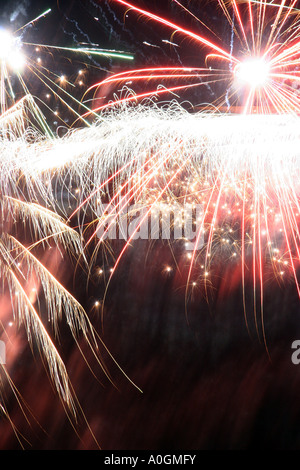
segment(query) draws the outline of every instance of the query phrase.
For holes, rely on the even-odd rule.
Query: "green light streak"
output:
[[[118,51],[101,50],[97,49],[64,47],[58,46],[48,45],[42,44],[28,43],[24,42],[23,44],[36,47],[53,49],[62,50],[70,52],[81,53],[88,55],[96,55],[100,56],[116,58],[124,60],[134,60],[134,56],[129,54]]]

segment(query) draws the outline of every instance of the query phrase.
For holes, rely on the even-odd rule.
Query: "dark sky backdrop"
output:
[[[275,449],[300,448],[300,402],[299,398],[300,368],[291,363],[291,342],[300,337],[299,300],[292,283],[283,289],[270,281],[266,293],[265,325],[272,361],[255,335],[249,338],[243,315],[241,286],[232,284],[232,273],[229,266],[220,266],[221,275],[208,304],[201,294],[195,296],[188,312],[188,323],[185,314],[183,289],[179,287],[176,275],[162,276],[162,263],[173,263],[169,247],[156,245],[148,258],[146,247],[142,244],[127,255],[111,287],[105,312],[103,340],[130,377],[143,391],[142,395],[126,380],[106,355],[107,365],[119,389],[112,386],[97,369],[102,385],[97,382],[83,362],[62,325],[63,352],[76,392],[95,435],[104,450],[133,449],[173,450],[202,449]],[[41,43],[73,46],[82,41],[96,43],[105,48],[121,49],[135,54],[135,66],[170,64],[203,65],[203,51],[177,37],[179,48],[172,48],[161,40],[170,38],[170,31],[151,22],[144,22],[133,12],[123,26],[124,9],[103,1],[71,1],[53,2],[24,0],[20,2],[1,2],[2,24],[19,11],[13,25],[19,27],[51,6],[53,12],[26,31],[26,39]],[[83,444],[71,427],[38,361],[31,360],[31,352],[27,351],[15,367],[14,379],[44,431],[31,419],[31,429],[10,396],[9,409],[19,429],[29,440],[33,449],[74,449],[95,447],[85,423],[80,423],[79,432]],[[69,284],[77,297],[90,312],[96,325],[101,325],[96,313],[90,310],[91,302],[103,294],[102,282],[92,282],[87,296],[84,288],[84,275],[78,277],[74,285],[67,269],[58,273],[63,282]],[[215,9],[211,2],[189,2],[195,14],[202,13],[211,26],[220,28],[220,36],[228,42],[229,32],[225,23],[215,16]],[[167,1],[138,1],[154,12],[165,12],[169,17],[197,30],[198,26]],[[54,53],[53,57],[48,57],[49,65],[56,73],[72,73],[81,65],[78,56]],[[127,63],[104,60],[99,61],[100,69],[88,66],[88,83],[101,79],[115,67],[127,67]],[[0,449],[19,448],[8,422],[0,418]],[[38,83],[30,82],[36,94],[44,92]],[[250,327],[255,332],[254,320],[250,312]],[[143,45],[144,40],[160,48]],[[202,97],[194,96],[196,103]]]

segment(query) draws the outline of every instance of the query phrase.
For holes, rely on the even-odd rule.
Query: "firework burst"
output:
[[[220,244],[229,242],[228,238],[216,235],[219,224],[224,232],[224,223],[239,233],[239,240],[234,240],[232,256],[240,258],[241,276],[244,285],[246,273],[252,277],[254,288],[254,297],[261,315],[262,334],[266,343],[263,322],[264,284],[269,275],[266,264],[270,264],[278,280],[291,273],[299,294],[299,281],[297,275],[299,260],[299,169],[296,143],[299,107],[299,13],[294,2],[283,1],[278,4],[263,2],[216,2],[228,21],[235,38],[228,49],[165,18],[154,14],[126,1],[118,0],[114,2],[169,29],[172,33],[187,38],[207,49],[206,62],[209,68],[166,67],[137,69],[117,74],[94,85],[89,91],[93,91],[96,105],[93,111],[101,114],[104,130],[110,120],[104,120],[111,109],[114,139],[106,137],[102,150],[105,155],[107,142],[112,146],[104,161],[113,163],[110,172],[96,183],[96,189],[79,208],[91,202],[94,195],[98,197],[105,184],[105,178],[117,177],[108,214],[110,218],[130,202],[145,204],[149,211],[159,201],[172,202],[180,200],[203,204],[203,218],[196,239],[206,234],[205,258],[203,264],[206,284],[210,271],[215,240]],[[199,115],[182,115],[180,107],[157,111],[152,101],[149,108],[141,106],[130,112],[130,104],[153,97],[177,93],[184,89],[210,85],[223,83],[224,93],[208,106],[202,106]],[[133,86],[146,80],[149,85],[158,81],[166,84],[137,94],[129,92],[117,99],[97,107],[97,100],[104,86]],[[198,255],[196,251],[191,254],[186,286],[194,285],[193,273]],[[133,240],[140,227],[137,227],[117,259],[112,275],[126,249]],[[185,192],[178,195],[178,183]],[[187,176],[187,186],[180,183]],[[108,226],[102,218],[99,225]]]
[[[78,257],[96,241],[89,266],[90,271],[100,248],[106,245],[110,228],[136,205],[145,210],[136,225],[132,226],[127,239],[121,231],[118,238],[126,241],[115,259],[107,285],[107,289],[127,249],[138,237],[153,210],[175,209],[180,216],[177,225],[181,226],[190,207],[201,207],[201,212],[193,238],[194,248],[183,251],[186,262],[186,298],[188,302],[191,289],[201,284],[206,294],[222,264],[230,260],[238,271],[243,287],[249,277],[252,281],[257,333],[262,335],[267,348],[263,314],[265,283],[271,272],[281,284],[287,278],[292,278],[300,295],[298,273],[300,256],[299,245],[299,105],[298,82],[300,17],[294,0],[279,3],[246,1],[216,2],[227,19],[236,39],[227,47],[123,0],[115,0],[114,3],[171,29],[172,33],[190,39],[207,51],[204,67],[167,67],[135,69],[111,75],[88,89],[80,104],[85,111],[80,115],[69,107],[77,122],[84,123],[84,128],[69,131],[63,138],[54,137],[24,84],[25,98],[9,107],[4,92],[11,89],[7,73],[7,53],[2,50],[2,61],[1,168],[0,203],[4,220],[0,245],[1,275],[4,287],[10,291],[16,321],[25,325],[28,339],[35,342],[45,356],[51,376],[62,400],[73,410],[74,403],[66,370],[52,339],[42,323],[37,306],[37,297],[32,291],[32,279],[44,295],[49,319],[56,337],[59,322],[64,311],[74,339],[80,331],[98,358],[95,333],[84,311],[76,300],[58,281],[35,254],[35,249],[52,241]],[[200,112],[188,113],[174,100],[163,106],[157,102],[158,97],[173,96],[184,90],[210,86],[222,84],[223,92],[213,103],[201,107]],[[26,105],[39,121],[44,135],[26,126]],[[46,78],[49,73],[27,62],[27,67],[53,89],[54,80]],[[103,104],[102,92],[107,87],[114,91],[121,87],[118,97]],[[25,224],[30,230],[31,242],[29,246],[20,240],[20,229]],[[87,96],[91,92],[94,108],[87,108]],[[143,84],[143,91],[137,94],[132,91],[136,84]],[[183,233],[181,239],[184,248],[189,241]],[[181,3],[176,1],[177,6],[192,15]],[[60,79],[58,87],[61,93],[65,93]],[[92,52],[84,49],[79,53]]]
[[[224,95],[217,98],[214,106],[223,111],[225,107],[233,109],[236,105],[244,113],[251,113],[276,114],[299,112],[299,98],[296,90],[299,82],[299,34],[300,30],[299,15],[296,1],[283,1],[278,4],[271,2],[234,1],[230,2],[218,1],[216,7],[221,8],[231,27],[235,37],[231,41],[230,47],[225,47],[220,44],[172,22],[168,19],[154,14],[123,0],[116,0],[115,2],[163,26],[171,29],[173,33],[185,38],[189,38],[197,45],[205,47],[207,51],[206,62],[209,67],[206,72],[195,69],[178,68],[173,71],[167,68],[161,68],[146,70],[129,72],[130,79],[136,81],[145,79],[145,73],[150,81],[162,76],[172,79],[172,73],[176,72],[175,78],[180,77],[180,69],[182,74],[189,73],[188,77],[199,75],[201,82],[210,83],[214,81],[223,82]],[[127,74],[122,73],[111,79],[120,82],[127,79]],[[199,86],[199,82],[189,86]],[[183,8],[180,2],[175,2]]]

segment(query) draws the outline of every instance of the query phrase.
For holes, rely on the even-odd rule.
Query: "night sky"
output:
[[[174,266],[174,257],[168,245],[158,241],[150,250],[146,243],[141,241],[133,246],[126,255],[110,287],[104,311],[103,329],[99,311],[93,308],[94,301],[102,298],[105,284],[94,276],[86,289],[86,273],[76,272],[71,262],[59,270],[58,277],[85,307],[108,349],[120,366],[137,387],[130,383],[103,348],[104,362],[113,380],[112,384],[86,351],[96,378],[92,374],[74,344],[66,326],[61,325],[61,349],[78,399],[97,442],[103,450],[141,450],[300,449],[300,403],[299,399],[300,367],[291,362],[291,343],[300,337],[299,299],[293,282],[283,286],[270,279],[265,290],[265,326],[270,356],[256,333],[252,299],[249,293],[249,333],[246,328],[243,307],[242,287],[234,278],[230,266],[220,262],[216,283],[206,299],[202,292],[195,292],[186,311],[184,282],[173,272],[165,274],[163,266]],[[78,46],[83,43],[98,44],[102,48],[121,50],[132,54],[136,57],[133,64],[114,59],[82,58],[79,54],[41,51],[41,56],[52,72],[74,78],[79,69],[85,69],[85,87],[105,78],[109,73],[134,67],[170,65],[203,66],[206,51],[177,35],[172,40],[179,46],[172,46],[162,40],[171,40],[170,30],[140,17],[134,12],[129,13],[124,26],[124,8],[107,1],[24,1],[18,2],[1,2],[1,25],[11,23],[13,31],[51,7],[52,12],[24,31],[23,41],[67,47]],[[50,383],[39,358],[33,356],[23,340],[23,352],[10,372],[25,402],[30,424],[25,419],[12,394],[7,390],[8,408],[17,428],[25,436],[20,440],[25,448],[37,450],[75,449],[97,449],[96,444],[85,421],[80,417],[76,434]],[[203,27],[179,9],[172,1],[135,1],[135,3],[155,13],[163,14],[196,32],[203,32]],[[192,11],[212,28],[216,28],[225,45],[230,39],[230,28],[211,2],[188,2]],[[0,449],[18,449],[20,445],[6,418],[0,417]],[[218,90],[184,93],[178,99],[187,100],[195,106],[213,99]],[[39,81],[29,77],[29,89],[32,94],[44,98],[47,91]],[[72,116],[52,97],[51,106],[59,111],[66,125],[72,123]],[[48,110],[42,107],[52,128],[59,133],[62,123]],[[111,263],[99,255],[97,265],[108,269]],[[72,91],[79,99],[83,90],[79,86]],[[183,253],[175,246],[175,255],[180,259]],[[246,287],[251,294],[251,281]]]

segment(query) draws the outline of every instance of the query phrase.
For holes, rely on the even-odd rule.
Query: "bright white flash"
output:
[[[19,41],[6,30],[0,29],[0,62],[7,64],[12,70],[17,71],[21,70],[25,64],[25,59],[23,54],[21,53]]]
[[[260,58],[253,58],[240,63],[235,70],[235,76],[238,80],[238,81],[248,85],[252,88],[258,88],[264,86],[268,82],[270,70],[269,64]]]
[[[14,39],[13,37],[8,31],[4,30],[0,30],[0,59],[1,61],[5,61],[8,59],[11,52],[14,48]]]

